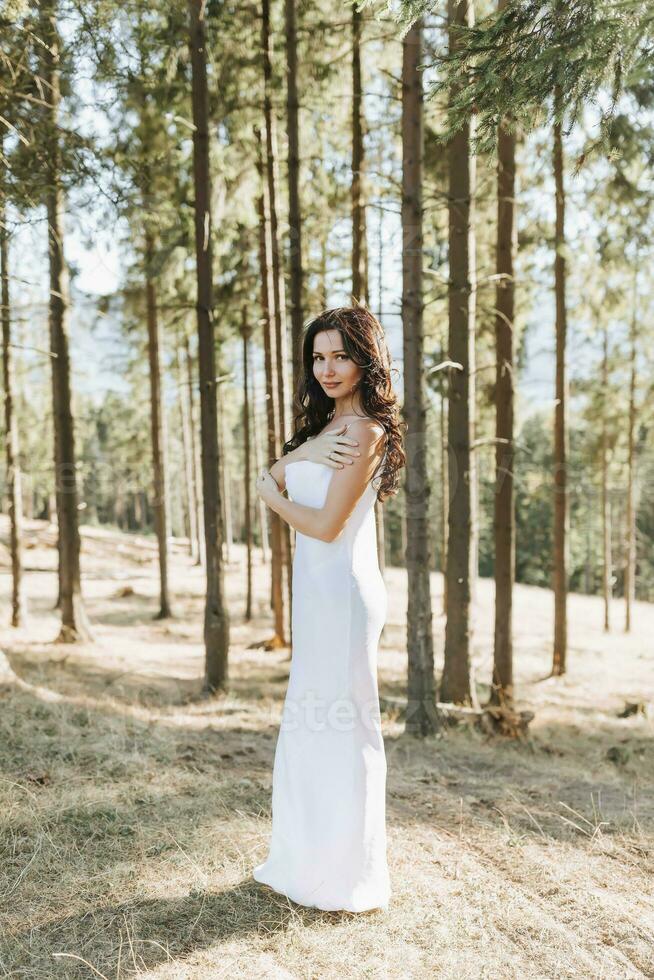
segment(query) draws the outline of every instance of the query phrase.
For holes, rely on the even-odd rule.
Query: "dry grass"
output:
[[[231,692],[216,699],[197,698],[202,672],[202,577],[176,541],[171,575],[176,618],[156,622],[156,567],[153,541],[95,529],[83,529],[84,588],[95,629],[95,644],[80,648],[56,645],[54,538],[45,525],[31,521],[27,556],[30,623],[19,632],[2,626],[0,642],[7,659],[0,666],[0,760],[1,864],[0,975],[19,978],[150,978],[297,977],[580,978],[654,977],[654,754],[651,716],[616,717],[626,701],[654,701],[653,655],[654,607],[637,606],[635,633],[603,635],[599,601],[575,595],[570,602],[571,638],[569,673],[560,680],[548,679],[552,605],[549,593],[524,586],[516,590],[516,660],[520,705],[536,711],[528,743],[500,742],[463,727],[419,743],[406,737],[397,719],[384,715],[388,768],[389,858],[393,891],[390,910],[359,915],[303,909],[253,881],[250,869],[265,856],[270,824],[271,766],[289,665],[287,652],[247,648],[269,632],[267,571],[258,563],[256,618],[243,623],[243,551],[234,547],[227,580],[232,617]],[[392,568],[387,572],[391,605],[380,652],[381,694],[402,697],[406,665],[404,645],[405,575]],[[480,682],[489,678],[493,583],[479,584],[475,661]],[[10,590],[6,557],[1,556],[3,600]],[[438,652],[442,652],[442,617],[434,618]],[[434,575],[434,609],[440,608],[440,578]]]

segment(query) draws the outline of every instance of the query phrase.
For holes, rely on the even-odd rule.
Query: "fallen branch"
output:
[[[517,711],[505,705],[500,706],[490,705],[479,707],[460,705],[449,702],[436,702],[436,710],[442,721],[453,725],[461,723],[470,723],[489,734],[498,734],[505,737],[522,738],[527,734],[528,725],[534,719],[534,712],[526,710]],[[387,697],[380,697],[380,711],[394,714],[399,719],[406,717],[407,699]]]

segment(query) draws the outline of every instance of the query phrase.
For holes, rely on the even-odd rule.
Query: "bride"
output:
[[[293,436],[269,471],[263,470],[256,485],[260,498],[296,531],[292,581],[291,666],[273,764],[272,831],[267,859],[253,869],[255,879],[300,904],[321,909],[357,912],[388,907],[391,891],[387,861],[385,807],[386,761],[382,735],[377,680],[378,642],[387,614],[387,592],[378,564],[375,505],[398,491],[400,469],[405,465],[398,401],[391,384],[391,360],[380,323],[364,306],[326,310],[309,322],[303,337],[303,369]]]

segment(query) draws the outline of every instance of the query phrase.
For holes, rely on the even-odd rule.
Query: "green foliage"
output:
[[[595,101],[600,114],[600,139],[605,142],[619,96],[626,84],[638,84],[651,73],[651,49],[654,38],[654,4],[649,0],[510,0],[503,9],[482,18],[472,27],[452,29],[460,41],[455,52],[438,59],[440,70],[431,92],[456,89],[451,99],[445,140],[473,115],[476,120],[478,145],[487,150],[494,146],[498,122],[508,116],[512,125],[528,129],[549,119],[576,121],[603,87],[611,93],[608,105]],[[403,0],[398,13],[403,23],[442,7],[433,0]]]

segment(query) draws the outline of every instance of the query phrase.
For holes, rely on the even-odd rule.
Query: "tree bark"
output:
[[[189,557],[197,559],[198,529],[197,524],[198,508],[194,475],[193,445],[188,395],[185,390],[186,386],[184,376],[181,344],[176,346],[176,361],[183,460],[185,493],[187,512]]]
[[[320,246],[319,287],[320,291],[319,296],[320,302],[320,306],[324,309],[328,307],[329,300],[328,279],[328,245],[329,229],[325,228],[320,242]]]
[[[230,473],[227,463],[227,455],[228,435],[226,425],[226,406],[227,400],[224,394],[225,379],[217,384],[217,392],[219,419],[219,437],[223,452],[220,469],[220,479],[222,506],[222,519],[224,531],[223,544],[224,561],[228,564],[231,560],[231,548],[233,541],[233,525],[231,501]]]
[[[202,472],[207,586],[204,621],[205,661],[205,690],[211,692],[226,688],[228,679],[229,615],[224,596],[224,574],[222,558],[222,528],[220,518],[221,506],[219,486],[218,432],[212,289],[211,195],[208,120],[208,94],[206,60],[206,9],[204,0],[189,0],[189,24],[192,73],[193,153],[195,237],[197,288],[198,359],[199,363]]]
[[[259,251],[265,375],[266,381],[267,437],[268,467],[278,458],[281,452],[279,405],[279,390],[275,375],[278,363],[277,352],[277,340],[273,318],[274,296],[271,256],[270,226],[268,206],[268,187],[264,172],[261,142],[259,142],[258,168],[261,180],[261,193],[258,201],[259,223]],[[287,645],[284,610],[282,522],[279,515],[271,510],[270,515],[271,555],[271,602],[274,624],[274,634],[267,644],[269,649]]]
[[[145,239],[146,303],[147,313],[148,353],[150,388],[150,404],[151,438],[154,498],[152,502],[154,513],[155,532],[158,544],[159,573],[160,583],[160,606],[157,619],[169,618],[171,614],[168,585],[168,577],[166,483],[165,421],[161,396],[161,374],[159,348],[160,344],[155,281],[153,275],[154,253],[154,242],[150,231],[146,230]]]
[[[60,44],[57,23],[57,9],[55,0],[42,0],[40,9],[41,17],[43,73],[47,103],[45,125],[46,186],[45,193],[49,239],[49,323],[52,375],[55,475],[60,557],[59,577],[61,617],[61,628],[57,639],[60,643],[92,640],[90,627],[82,599],[80,561],[80,539],[78,519],[78,493],[68,334],[68,276],[63,247],[64,239],[63,217],[64,203],[61,169],[61,150],[58,131],[58,120],[60,100]]]
[[[297,86],[297,43],[296,4],[295,0],[285,0],[286,53],[287,59],[287,121],[288,155],[289,229],[290,245],[289,253],[290,267],[290,280],[293,398],[293,412],[299,410],[294,401],[298,388],[302,372],[301,352],[303,325],[303,305],[302,301],[303,273],[300,196],[299,185],[300,163],[299,134],[299,106]]]
[[[612,559],[611,522],[609,492],[609,462],[607,406],[609,375],[609,333],[608,324],[605,319],[603,327],[602,380],[601,467],[601,488],[603,563],[602,588],[604,611],[604,631],[609,632],[611,624],[610,619],[612,590]]]
[[[286,331],[285,291],[279,241],[277,198],[277,163],[276,122],[272,105],[272,40],[270,24],[270,0],[262,0],[262,46],[264,81],[265,165],[268,193],[268,198],[274,307],[273,312],[275,327],[277,359],[284,369],[277,374],[279,408],[280,434],[283,439],[287,431],[288,417],[286,367],[288,361]]]
[[[422,77],[417,67],[421,64],[422,22],[417,20],[403,39],[402,92],[402,131],[403,165],[402,181],[403,281],[402,304],[404,370],[404,400],[403,413],[408,432],[405,494],[407,534],[406,560],[408,584],[407,635],[408,665],[408,708],[406,718],[406,732],[420,736],[431,734],[439,728],[435,702],[434,662],[430,584],[429,500],[430,486],[427,469],[426,416],[424,387],[422,261],[423,234],[422,229],[423,106]]]
[[[244,481],[245,485],[244,502],[244,519],[246,554],[246,599],[245,620],[249,622],[252,616],[253,570],[252,537],[251,466],[250,414],[249,353],[249,340],[250,330],[247,315],[247,308],[244,304],[242,312],[241,330],[243,359],[243,422],[244,444]]]
[[[495,590],[494,659],[490,703],[511,706],[513,702],[513,669],[512,602],[515,573],[514,436],[514,260],[516,241],[515,203],[515,169],[516,137],[507,129],[506,120],[498,128],[497,196],[496,305],[495,328],[496,362],[495,397],[496,422],[495,433],[496,480],[494,504]],[[498,0],[498,11],[502,11],[508,0]]]
[[[441,683],[440,700],[463,704],[472,704],[470,665],[472,633],[472,586],[475,576],[474,511],[475,479],[471,445],[474,420],[474,374],[475,278],[473,221],[472,208],[474,189],[474,159],[471,152],[471,123],[466,123],[450,142],[448,149],[449,187],[449,358],[462,367],[450,371],[448,419],[449,465],[449,500],[447,569],[448,609],[445,639],[444,669]],[[450,50],[454,51],[460,43],[455,30],[473,22],[473,4],[467,0],[448,0],[448,20],[450,27]]]
[[[378,281],[377,316],[381,323],[383,317],[383,258],[384,254],[383,241],[383,210],[380,206],[377,241],[377,269]],[[381,573],[384,574],[386,565],[386,531],[383,506],[377,502],[375,506],[376,516],[376,526],[378,557]]]
[[[276,380],[278,388],[280,446],[289,436],[290,410],[288,400],[287,370],[288,360],[284,274],[279,239],[277,199],[278,176],[277,157],[276,122],[272,104],[272,38],[270,22],[270,0],[262,0],[262,43],[264,86],[265,158],[267,181],[273,287],[274,317],[276,341]],[[290,621],[292,601],[292,578],[290,528],[286,522],[280,521],[282,569],[289,613],[289,622],[284,629],[284,634],[290,631]]]
[[[448,598],[447,560],[448,540],[449,486],[447,432],[447,397],[444,386],[440,393],[440,411],[439,415],[440,431],[440,471],[441,493],[441,521],[440,525],[441,543],[441,569],[443,584],[442,607],[442,614],[447,616]],[[444,360],[444,352],[442,352],[440,360]]]
[[[253,452],[255,472],[260,472],[261,465],[259,427],[258,420],[258,391],[256,381],[256,372],[252,371],[252,388],[251,392]],[[265,566],[268,561],[268,535],[267,506],[259,497],[258,502],[258,510],[262,557],[262,562]]]
[[[553,547],[554,635],[554,643],[552,675],[562,675],[566,669],[567,635],[567,472],[566,449],[566,374],[565,369],[567,318],[566,299],[565,216],[564,162],[561,123],[556,121],[554,129],[553,166],[555,179],[556,197],[555,254],[556,344],[556,399],[554,429],[554,524]],[[555,100],[560,107],[561,92],[557,86]]]
[[[356,301],[362,300],[369,306],[369,300],[365,219],[365,201],[363,180],[364,162],[362,95],[361,50],[362,13],[354,4],[352,10],[352,169],[351,192],[352,230],[352,293]]]
[[[9,255],[5,187],[0,188],[0,265],[2,312],[2,338],[5,438],[5,462],[7,477],[10,558],[12,574],[11,625],[16,628],[24,625],[25,617],[23,579],[22,544],[22,501],[18,427],[14,407],[14,378],[11,343],[11,315],[9,277]]]
[[[630,355],[629,361],[630,369],[627,447],[626,538],[626,558],[624,576],[625,620],[624,631],[631,632],[633,605],[635,598],[636,558],[635,495],[635,438],[636,416],[637,348],[637,271],[634,278],[633,307],[629,333]]]
[[[206,567],[206,558],[204,544],[205,538],[203,512],[203,505],[201,497],[202,476],[200,452],[198,445],[198,427],[196,417],[195,391],[196,381],[188,336],[184,331],[184,344],[187,378],[188,400],[188,408],[193,469],[193,488],[196,511],[197,544],[196,551],[196,565],[202,565]]]

